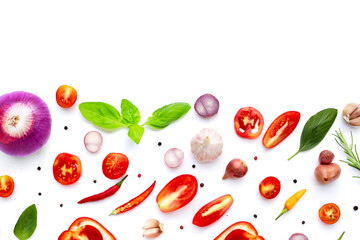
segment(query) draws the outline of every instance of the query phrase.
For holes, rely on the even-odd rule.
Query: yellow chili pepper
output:
[[[285,202],[284,207],[282,211],[279,216],[274,220],[276,220],[285,213],[292,209],[296,204],[301,197],[305,194],[306,190],[307,189],[304,189],[299,191],[294,194]]]

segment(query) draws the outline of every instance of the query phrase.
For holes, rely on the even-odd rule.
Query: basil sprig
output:
[[[188,103],[178,102],[166,105],[154,111],[144,124],[140,125],[140,113],[137,107],[128,100],[126,99],[122,99],[121,104],[121,114],[116,108],[109,104],[101,102],[84,102],[79,105],[79,109],[84,118],[91,122],[95,125],[107,129],[116,129],[122,127],[127,127],[129,130],[128,135],[135,143],[139,143],[144,133],[144,126],[147,125],[158,130],[164,128],[184,115],[189,111],[191,107]]]
[[[14,235],[20,240],[25,240],[30,238],[34,232],[37,226],[37,210],[35,204],[32,204],[32,205],[25,209],[20,216],[14,228]]]
[[[311,149],[317,145],[322,141],[329,130],[333,124],[336,118],[337,114],[337,109],[331,108],[327,108],[317,113],[310,118],[306,123],[303,129],[301,136],[300,142],[300,146],[297,152],[287,160],[291,159],[295,156],[300,152],[305,151]]]

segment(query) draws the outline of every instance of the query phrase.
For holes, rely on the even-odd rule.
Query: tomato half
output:
[[[107,178],[112,179],[117,179],[121,177],[125,174],[127,170],[129,165],[129,161],[126,155],[125,155],[121,153],[109,153],[104,159],[102,163],[102,169],[103,173]]]
[[[240,221],[231,225],[227,228],[214,239],[215,240],[264,240],[263,236],[259,236],[257,231],[254,226],[250,223],[245,221]]]
[[[56,92],[56,99],[57,103],[60,107],[67,108],[73,106],[77,99],[77,91],[72,87],[67,85],[63,85],[59,87]]]
[[[319,214],[320,220],[327,224],[332,224],[336,223],[339,219],[341,214],[340,211],[339,207],[334,203],[328,203],[324,205],[319,209]]]
[[[3,175],[5,176],[0,176],[0,197],[8,197],[13,193],[14,189],[14,182],[13,178],[7,175]]]
[[[245,107],[240,109],[239,109],[234,119],[234,125],[237,135],[243,138],[253,139],[258,137],[261,133],[263,128],[264,122],[264,120],[262,115],[259,111],[252,107]]]
[[[72,154],[66,153],[60,153],[56,158],[53,165],[53,173],[55,180],[64,185],[69,185],[74,183],[79,180],[82,174],[82,168],[80,158]]]
[[[193,224],[200,227],[203,227],[211,224],[218,220],[221,216],[223,216],[226,212],[231,206],[233,202],[233,197],[229,194],[227,194],[211,201],[198,210],[198,211],[194,216],[193,220]]]
[[[84,239],[91,240],[114,240],[116,239],[105,227],[95,220],[91,218],[87,217],[83,217],[76,219],[71,225],[68,230],[62,232],[58,239],[59,240],[86,240]]]
[[[276,197],[279,194],[281,187],[280,181],[276,178],[272,176],[269,176],[262,180],[260,184],[259,185],[259,189],[260,193],[264,198],[268,199],[272,199]]]
[[[178,176],[173,179],[167,184],[164,187],[158,194],[156,200],[159,207],[162,212],[171,212],[183,207],[189,203],[195,196],[197,192],[198,188],[198,184],[197,179],[193,176],[188,174],[184,174]]]
[[[268,128],[265,134],[264,135],[262,142],[264,146],[268,148],[272,148],[279,144],[281,142],[291,134],[297,126],[300,119],[300,113],[296,111],[289,111],[282,114],[275,119]]]

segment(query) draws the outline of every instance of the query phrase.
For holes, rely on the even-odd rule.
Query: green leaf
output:
[[[129,127],[128,135],[136,144],[140,144],[139,143],[144,133],[144,128],[142,126],[138,125],[133,125]]]
[[[327,108],[317,113],[310,118],[306,123],[304,127],[301,135],[300,144],[299,150],[291,157],[287,160],[289,160],[300,152],[312,149],[322,141],[333,124],[336,118],[337,114],[337,109],[331,108]]]
[[[188,103],[178,102],[170,104],[169,104],[162,107],[153,112],[152,116],[150,116],[147,120],[144,125],[147,125],[157,129],[161,129],[166,127],[170,124],[178,119],[189,111],[191,107]]]
[[[24,210],[20,216],[14,228],[14,235],[20,240],[25,240],[31,237],[35,230],[37,226],[37,210],[35,204],[33,204]]]
[[[113,129],[121,127],[125,126],[124,125],[121,121],[121,117],[119,112],[118,112],[116,108],[109,104],[101,102],[84,102],[79,105],[79,109],[84,118],[91,122],[95,125],[104,128],[109,129]]]
[[[140,113],[137,107],[130,102],[130,101],[126,99],[122,99],[121,106],[121,113],[122,123],[126,125],[127,126],[129,126],[137,124],[140,122]]]

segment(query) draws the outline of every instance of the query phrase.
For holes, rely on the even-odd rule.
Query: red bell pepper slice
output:
[[[259,236],[257,231],[254,226],[250,223],[245,221],[240,221],[233,224],[227,228],[214,239],[215,240],[266,240],[261,236]]]

